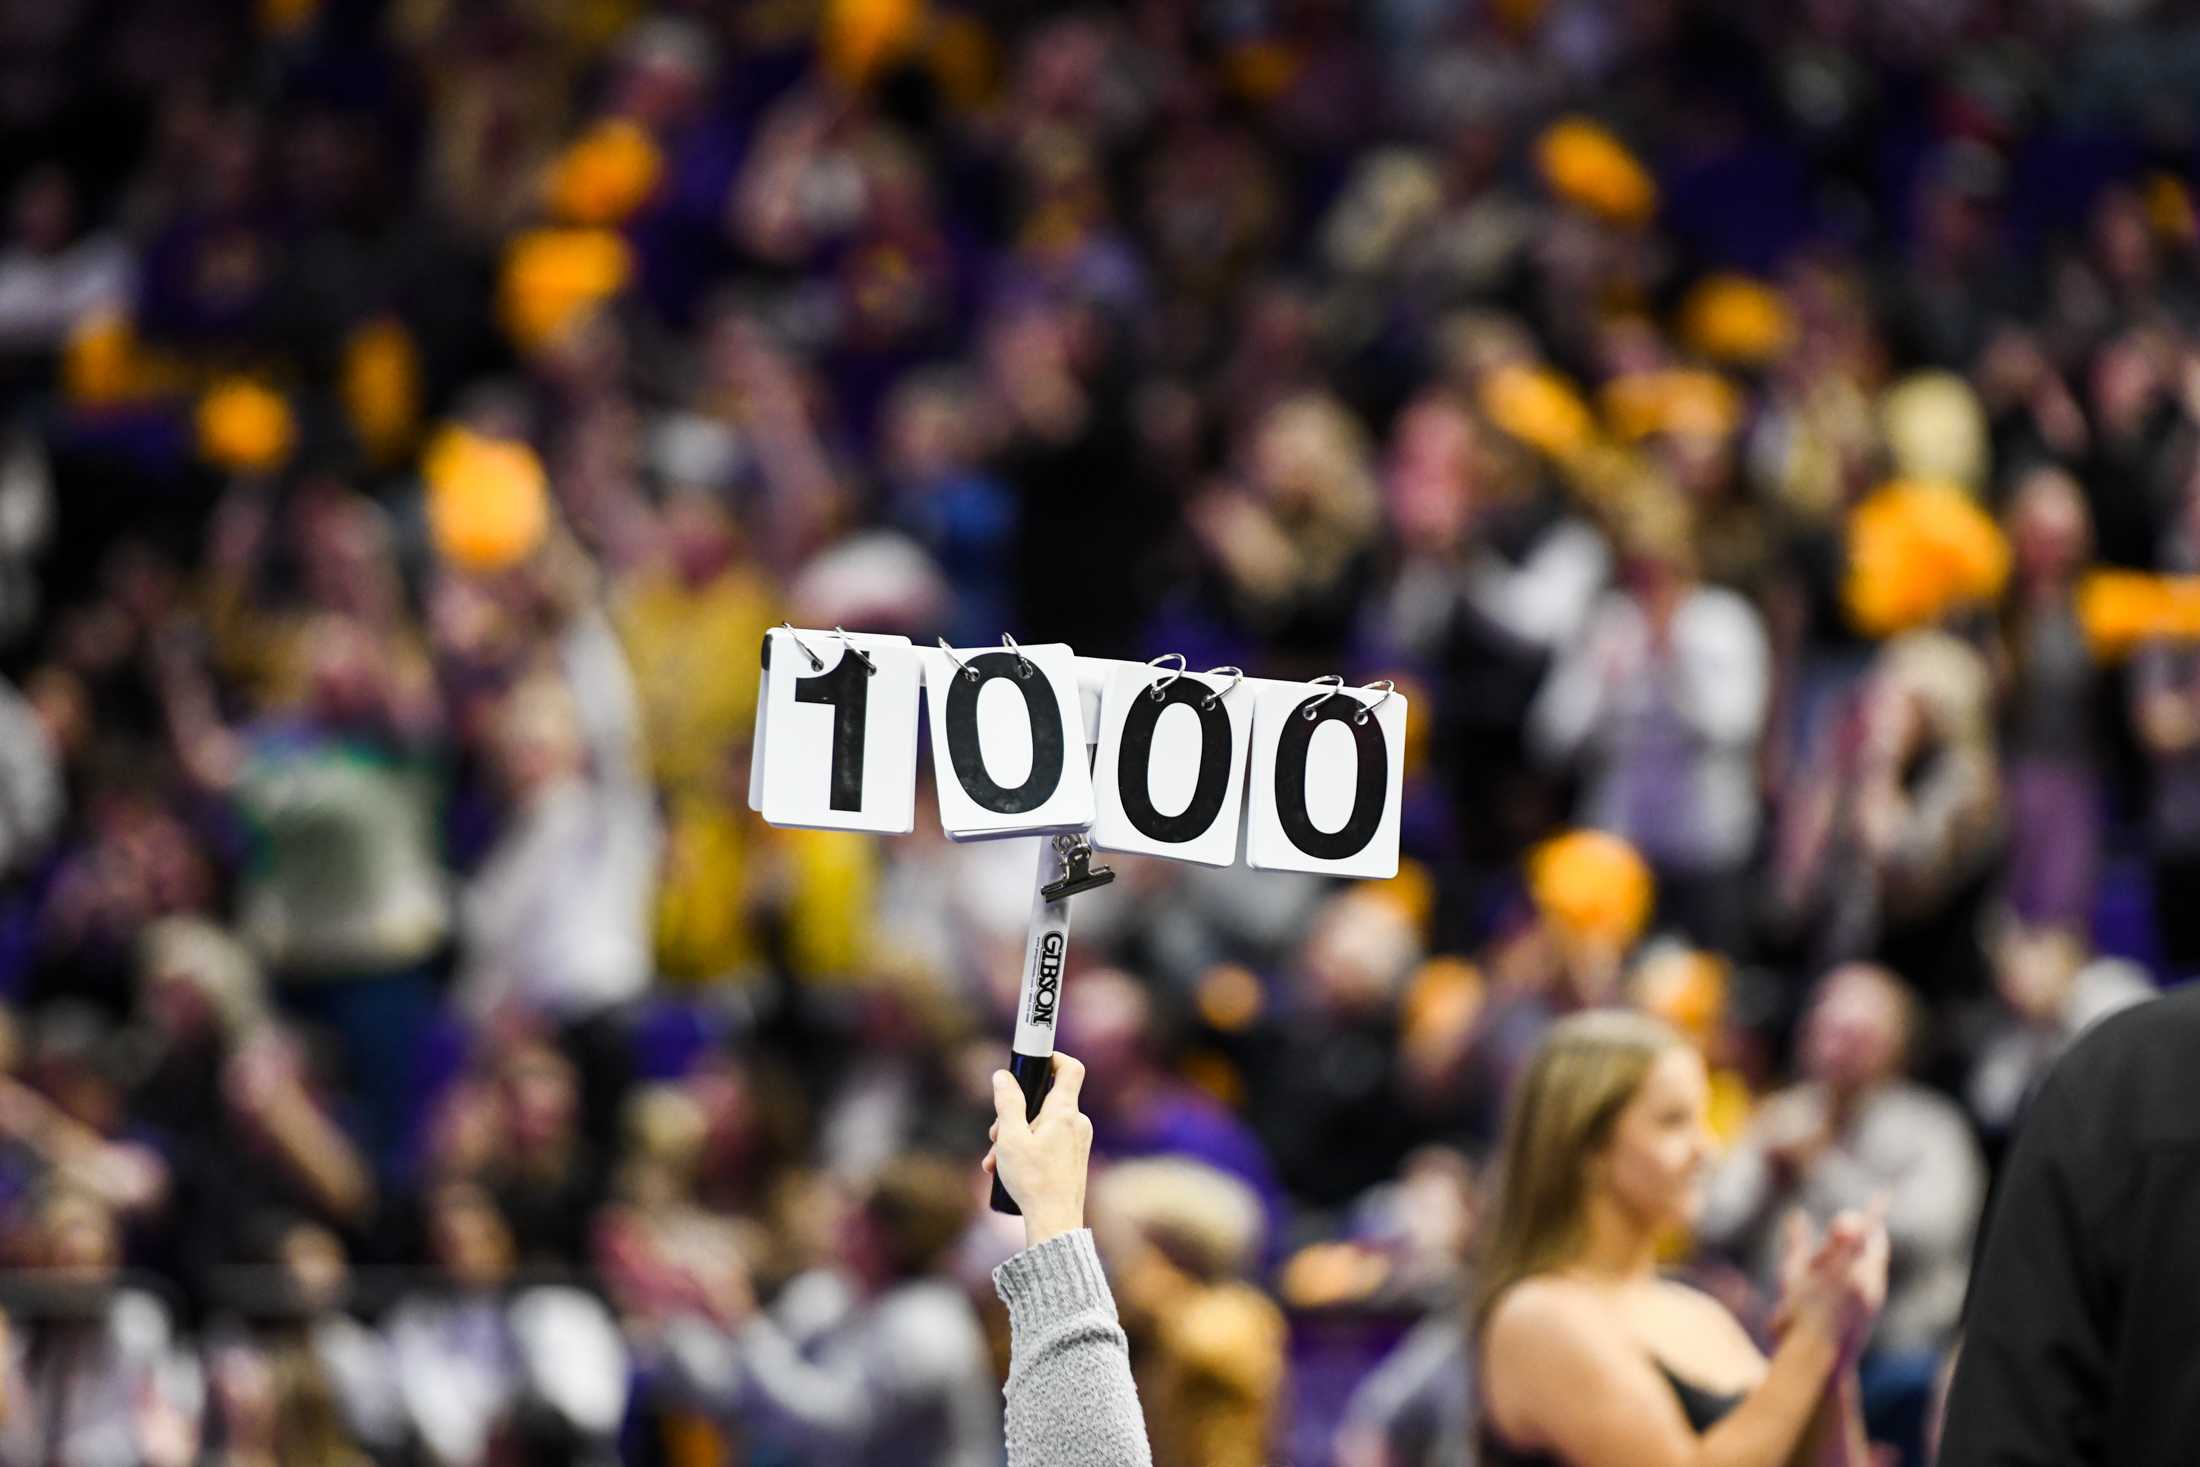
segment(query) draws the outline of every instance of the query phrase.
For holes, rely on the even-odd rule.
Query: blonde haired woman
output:
[[[1707,1077],[1701,1056],[1675,1030],[1643,1014],[1600,1009],[1564,1019],[1544,1040],[1514,1094],[1474,1312],[1482,1410],[1482,1467],[1860,1467],[1868,1460],[1852,1368],[1885,1293],[1887,1240],[1877,1213],[1844,1213],[1815,1243],[1799,1217],[1791,1224],[1774,1327],[1779,1343],[1768,1361],[1731,1313],[1707,1295],[1659,1277],[1654,1263],[1660,1235],[1693,1219],[1709,1150]]]

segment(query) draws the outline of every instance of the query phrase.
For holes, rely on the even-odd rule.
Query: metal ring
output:
[[[1017,657],[1019,663],[1017,676],[1022,679],[1028,679],[1035,669],[1035,664],[1023,653],[1013,637],[1004,633],[1002,639],[1003,645]]]
[[[1148,696],[1157,703],[1164,700],[1166,689],[1183,676],[1188,667],[1187,659],[1180,653],[1171,652],[1149,660],[1148,667],[1157,667],[1173,658],[1177,666],[1149,687]]]
[[[1205,676],[1211,676],[1222,673],[1232,674],[1232,681],[1224,688],[1211,692],[1202,700],[1200,705],[1203,710],[1211,709],[1236,690],[1245,679],[1246,675],[1242,669],[1234,665],[1223,665],[1206,670]]]
[[[814,671],[822,671],[824,667],[822,659],[804,642],[789,622],[783,621],[781,625],[787,631],[795,644],[809,660]]]
[[[866,653],[855,645],[843,626],[836,625],[834,631],[845,647],[847,654],[852,655],[861,661],[865,667],[868,675],[875,675],[877,669],[874,660]]]
[[[1310,680],[1317,685],[1328,685],[1330,690],[1320,698],[1309,702],[1306,706],[1302,716],[1310,722],[1316,718],[1320,709],[1329,699],[1340,695],[1344,685],[1341,675],[1329,674]]]
[[[1379,679],[1362,685],[1363,689],[1381,688],[1381,695],[1373,703],[1364,705],[1353,716],[1354,725],[1364,725],[1368,720],[1395,692],[1395,682],[1390,679]]]
[[[967,663],[957,656],[954,650],[942,635],[938,640],[938,646],[960,670],[963,675],[974,683],[981,681],[979,674]]]

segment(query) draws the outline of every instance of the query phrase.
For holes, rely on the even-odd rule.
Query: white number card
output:
[[[773,825],[905,834],[913,830],[921,663],[908,637],[774,628],[765,642],[766,669],[752,762],[751,804]]]
[[[1105,685],[1100,707],[1100,730],[1093,773],[1095,813],[1092,843],[1106,849],[1227,867],[1237,859],[1248,753],[1252,734],[1254,693],[1242,676],[1211,676],[1135,663],[1116,663]]]
[[[1093,821],[1093,798],[1075,656],[1066,643],[1013,648],[921,649],[942,825],[951,839],[965,840],[1081,829]]]
[[[1297,870],[1343,877],[1390,878],[1397,873],[1407,699],[1386,687],[1354,688],[1329,684],[1262,681],[1255,686],[1246,848],[1247,864],[1258,869]]]

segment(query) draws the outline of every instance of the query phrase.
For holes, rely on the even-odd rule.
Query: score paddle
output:
[[[1054,1047],[1069,929],[1069,897],[1111,883],[1114,873],[1107,867],[1092,867],[1090,843],[1081,835],[1061,835],[1042,845],[1018,999],[1017,1019],[1008,1069],[1024,1095],[1027,1120],[1035,1120],[1052,1084]],[[993,1211],[1020,1216],[1020,1209],[996,1174],[991,1197]]]

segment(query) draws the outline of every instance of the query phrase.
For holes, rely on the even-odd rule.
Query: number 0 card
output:
[[[1074,653],[1067,644],[1027,645],[1015,650],[984,648],[923,651],[937,788],[942,825],[949,838],[961,841],[1081,829],[1093,820],[1093,799],[1084,739],[1085,721]]]
[[[907,637],[805,630],[793,634],[782,628],[768,634],[765,696],[759,708],[761,814],[773,825],[905,834],[913,830],[921,667]]]
[[[1237,860],[1254,693],[1243,678],[1164,671],[1146,663],[1114,663],[1105,686],[1093,778],[1096,812],[1091,839],[1100,848],[1227,867]]]
[[[1388,878],[1397,874],[1407,699],[1391,690],[1264,681],[1257,684],[1248,793],[1247,864],[1257,869],[1296,870],[1343,877]]]

